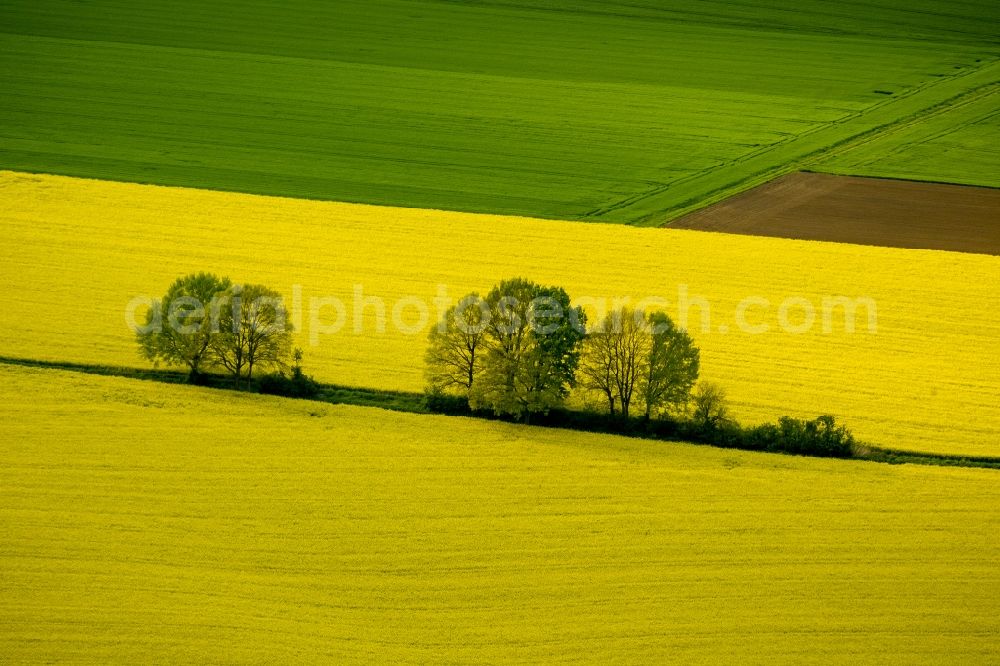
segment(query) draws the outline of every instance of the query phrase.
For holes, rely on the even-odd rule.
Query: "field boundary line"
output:
[[[143,369],[124,366],[116,366],[0,356],[0,366],[25,367],[136,380],[237,392],[244,395],[264,395],[259,393],[235,390],[227,377],[210,375],[205,377],[213,382],[199,385],[188,384],[186,372],[177,370]],[[374,408],[414,414],[483,419],[479,414],[463,414],[432,411],[426,407],[423,393],[381,390],[322,383],[319,396],[312,398],[294,398],[269,395],[273,398]],[[926,453],[879,447],[866,443],[860,443],[854,455],[835,459],[894,464],[912,464],[953,467],[969,467],[1000,470],[1000,457]],[[659,437],[633,432],[614,432],[596,429],[539,423],[528,426],[588,433],[595,432],[660,443],[679,442],[697,446],[710,446],[714,448],[728,448],[711,443]],[[739,449],[754,453],[794,455],[786,452]],[[803,457],[822,457],[807,455]]]

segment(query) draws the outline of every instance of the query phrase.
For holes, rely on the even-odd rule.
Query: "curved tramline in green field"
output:
[[[1000,6],[993,1],[844,4],[810,0],[784,10],[769,3],[539,2],[338,1],[207,3],[179,0],[154,4],[107,0],[91,3],[14,1],[0,7],[0,168],[152,183],[402,206],[653,224],[673,217],[692,205],[756,183],[864,132],[898,122],[997,77],[990,68],[1000,51],[995,32]],[[954,135],[959,147],[979,157],[959,175],[962,182],[997,172],[996,154],[976,143],[976,136]]]
[[[993,83],[957,100],[955,105],[946,105],[922,121],[910,124],[901,123],[898,129],[873,136],[867,141],[833,152],[815,167],[827,172],[901,178],[915,180],[948,182],[995,187],[1000,187],[1000,82],[996,79]]]
[[[1000,652],[999,489],[996,471],[883,465],[748,453],[442,417],[403,414],[56,371],[0,367],[0,522],[4,535],[0,548],[0,653],[12,661],[122,661],[553,662],[558,660],[703,663],[736,662],[910,663],[989,662]]]

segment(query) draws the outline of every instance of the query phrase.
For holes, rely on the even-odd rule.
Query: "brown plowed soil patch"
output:
[[[811,173],[793,173],[673,221],[670,227],[742,234],[896,247],[947,250],[1000,255],[1000,189]]]

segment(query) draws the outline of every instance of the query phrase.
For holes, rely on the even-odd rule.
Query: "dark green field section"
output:
[[[912,125],[926,110],[994,84],[1000,67],[1000,2],[835,2],[808,0],[776,8],[767,2],[352,2],[73,2],[13,0],[0,6],[0,168],[172,185],[391,205],[652,224],[784,170],[821,163],[829,150],[872,135],[905,122]],[[996,177],[995,151],[982,157],[972,132],[965,147],[977,160],[961,174],[963,183]],[[912,171],[948,181],[935,171],[933,150],[915,156],[929,163]],[[867,171],[879,170],[872,155]]]

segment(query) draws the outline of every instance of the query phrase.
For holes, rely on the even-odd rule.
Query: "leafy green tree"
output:
[[[473,292],[464,297],[454,306],[447,310],[441,322],[430,330],[428,348],[425,356],[428,390],[432,393],[447,393],[467,396],[482,368],[482,355],[485,343],[489,312],[488,304],[478,294]]]
[[[713,430],[731,423],[725,389],[716,383],[708,382],[699,383],[692,396],[693,409],[692,421],[704,430]]]
[[[647,317],[649,332],[649,346],[648,359],[645,365],[646,376],[643,381],[642,394],[647,420],[658,412],[680,409],[689,402],[692,388],[697,380],[700,368],[700,353],[689,334],[683,329],[676,326],[669,316],[661,312],[652,312]]]
[[[482,372],[470,389],[470,405],[474,408],[490,408],[496,413],[528,419],[531,414],[544,413],[562,403],[573,385],[580,355],[580,346],[585,334],[586,317],[581,308],[571,308],[569,297],[563,289],[556,287],[545,287],[521,278],[502,281],[485,298],[490,315],[485,331],[486,350]]]
[[[633,404],[644,405],[647,420],[658,413],[677,409],[687,404],[699,371],[699,352],[686,332],[676,326],[666,314],[658,312],[649,313],[625,307],[611,312],[586,338],[580,369],[581,384],[584,388],[600,394],[607,400],[609,412],[614,418],[617,410],[624,419],[629,418]]]
[[[642,381],[648,374],[646,370],[651,345],[649,332],[644,313],[630,308],[622,308],[609,313],[587,336],[584,342],[579,372],[581,386],[604,396],[607,401],[610,415],[614,417],[619,408],[622,417],[628,419],[633,400]]]
[[[231,286],[229,279],[204,272],[180,277],[171,285],[162,299],[154,303],[147,313],[145,325],[136,334],[142,356],[155,363],[162,362],[172,365],[185,365],[189,371],[189,381],[194,381],[202,371],[215,364],[212,342],[218,331],[218,308],[226,292]]]
[[[235,386],[239,389],[241,380],[245,379],[246,387],[250,386],[255,368],[284,368],[291,353],[293,327],[287,316],[281,295],[277,292],[262,285],[234,285],[226,293],[225,301],[220,310],[220,320],[219,333],[213,337],[211,347],[218,360],[233,376]]]

